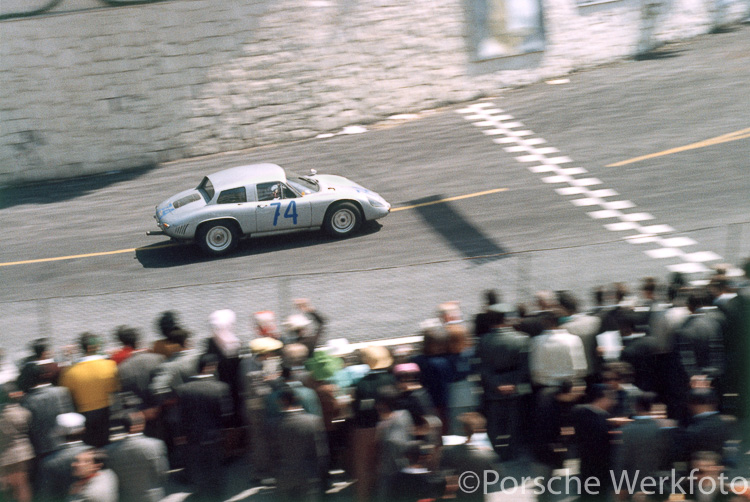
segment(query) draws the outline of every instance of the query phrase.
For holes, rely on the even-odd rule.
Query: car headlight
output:
[[[386,204],[382,201],[372,198],[368,198],[368,200],[371,206],[378,208],[382,208],[386,207]]]

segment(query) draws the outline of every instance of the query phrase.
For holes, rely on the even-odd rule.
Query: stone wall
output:
[[[621,0],[578,8],[571,0],[544,0],[545,51],[532,58],[521,56],[476,63],[468,50],[467,0],[177,0],[124,6],[92,0],[6,0],[0,8],[0,185],[128,169],[183,158],[311,137],[350,125],[371,123],[391,116],[497,94],[504,88],[525,84],[631,56],[661,43],[708,33],[717,22],[731,22],[744,14],[741,0]],[[55,5],[48,12],[28,17],[10,17],[13,8],[31,10],[50,2]],[[720,19],[716,14],[716,5],[722,6]]]

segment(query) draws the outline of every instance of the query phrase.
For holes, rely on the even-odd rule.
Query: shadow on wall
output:
[[[7,208],[23,204],[45,204],[61,202],[71,200],[105,188],[116,183],[133,180],[156,168],[158,164],[149,164],[124,171],[120,171],[62,180],[45,181],[22,185],[11,185],[0,188],[0,209]]]

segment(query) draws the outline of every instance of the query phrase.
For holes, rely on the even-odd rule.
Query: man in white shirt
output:
[[[530,370],[532,383],[539,386],[558,386],[567,380],[582,380],[586,375],[588,368],[584,347],[581,338],[570,333],[559,326],[557,315],[552,312],[543,312],[540,316],[545,329],[539,336],[532,338],[530,357]]]

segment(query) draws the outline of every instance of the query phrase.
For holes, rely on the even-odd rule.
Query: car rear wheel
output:
[[[225,221],[208,222],[201,226],[198,235],[198,243],[203,251],[209,254],[219,256],[227,253],[236,247],[239,237],[239,233],[236,226],[233,222]]]
[[[325,230],[331,235],[339,238],[346,237],[352,234],[359,228],[362,218],[359,209],[355,204],[347,202],[341,202],[332,207],[328,212],[324,224]]]

